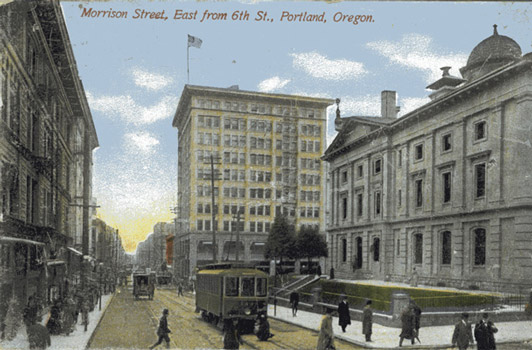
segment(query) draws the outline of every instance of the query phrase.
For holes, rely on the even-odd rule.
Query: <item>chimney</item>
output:
[[[381,117],[386,118],[397,118],[397,115],[400,109],[400,107],[396,105],[396,91],[388,91],[386,90],[381,92]]]

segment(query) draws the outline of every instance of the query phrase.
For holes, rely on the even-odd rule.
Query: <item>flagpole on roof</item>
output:
[[[188,34],[187,47],[187,84],[191,83],[190,82],[189,73],[189,48],[192,46],[198,48],[200,48],[202,43],[202,40],[199,38],[189,35]]]

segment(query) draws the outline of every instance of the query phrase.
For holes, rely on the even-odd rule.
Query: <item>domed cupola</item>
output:
[[[522,54],[520,46],[511,38],[503,35],[499,35],[497,31],[497,25],[493,25],[494,29],[493,35],[480,42],[472,51],[468,59],[466,66],[460,69],[462,76],[469,81],[473,80],[491,71],[515,60],[521,58]]]

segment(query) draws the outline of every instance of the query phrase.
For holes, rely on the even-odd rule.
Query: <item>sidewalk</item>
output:
[[[85,349],[92,335],[108,305],[114,295],[110,294],[102,296],[102,311],[98,310],[98,304],[93,311],[89,313],[89,322],[86,333],[84,330],[84,326],[79,323],[81,320],[81,314],[78,320],[78,324],[75,326],[75,330],[69,335],[51,335],[51,345],[48,349],[53,350],[76,349]],[[14,340],[0,342],[0,349],[29,349],[29,345],[26,332],[26,328],[23,324]]]
[[[336,338],[361,346],[368,348],[385,349],[398,348],[400,329],[385,327],[377,324],[373,324],[372,342],[366,342],[365,337],[362,333],[362,322],[353,320],[351,325],[347,327],[346,333],[342,333],[340,326],[338,324],[338,317],[333,317],[333,331]],[[423,327],[421,322],[420,336],[421,344],[417,343],[413,347],[406,338],[403,343],[403,348],[429,347],[434,348],[447,348],[451,347],[451,340],[454,329],[454,326]],[[532,339],[532,321],[510,322],[502,322],[498,323],[495,316],[494,321],[499,331],[495,336],[497,344],[528,341]],[[286,307],[277,306],[276,316],[274,316],[274,306],[269,304],[268,314],[271,318],[300,326],[308,329],[319,331],[322,315],[301,310],[297,312],[297,317],[293,317],[291,309]],[[474,323],[478,320],[469,320]]]

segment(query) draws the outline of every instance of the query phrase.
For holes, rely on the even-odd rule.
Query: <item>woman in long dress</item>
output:
[[[317,350],[322,350],[335,349],[334,344],[334,336],[332,326],[332,309],[328,308],[325,315],[322,317],[318,339]]]

